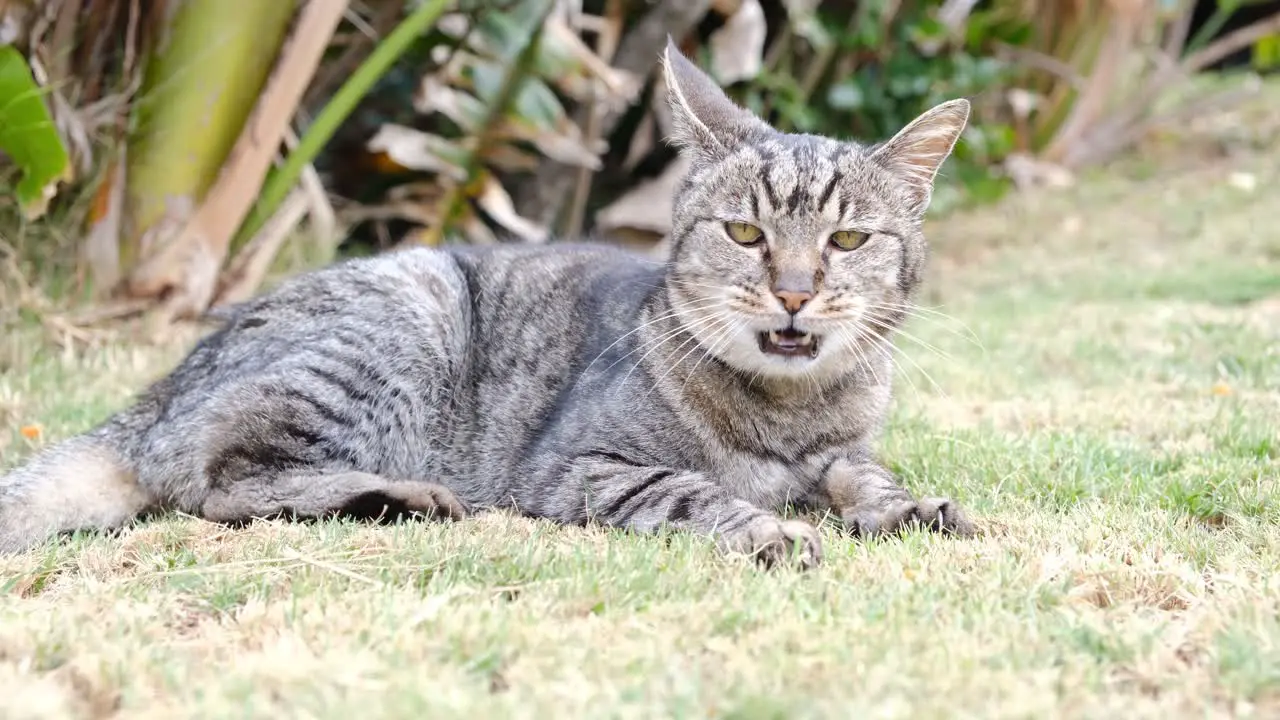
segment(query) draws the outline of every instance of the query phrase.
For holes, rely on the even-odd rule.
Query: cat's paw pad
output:
[[[767,567],[793,564],[805,570],[815,567],[822,561],[822,545],[818,530],[808,523],[796,520],[783,521],[775,517],[763,517],[726,536],[726,544],[731,551],[751,556]]]
[[[918,500],[902,499],[876,506],[851,508],[845,511],[842,518],[846,528],[859,537],[869,538],[880,537],[900,532],[913,526],[922,527],[937,532],[964,537],[973,536],[977,530],[959,505],[947,498],[930,497]]]

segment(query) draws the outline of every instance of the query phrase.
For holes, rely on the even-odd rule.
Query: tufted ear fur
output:
[[[670,36],[663,57],[663,68],[668,100],[673,112],[673,134],[669,140],[692,154],[695,159],[714,161],[721,158],[746,137],[762,131],[770,131],[769,126],[753,114],[730,100],[715,82],[679,51]]]
[[[938,105],[920,115],[892,138],[875,149],[871,157],[905,180],[918,212],[923,212],[929,203],[937,170],[948,157],[967,123],[971,104],[966,99],[956,99]]]

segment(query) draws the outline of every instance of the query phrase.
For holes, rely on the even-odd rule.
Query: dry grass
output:
[[[937,350],[904,341],[903,390],[884,453],[912,488],[950,493],[968,503],[986,527],[982,538],[961,542],[922,535],[863,545],[824,527],[829,560],[814,573],[765,572],[721,559],[700,539],[559,528],[502,515],[481,516],[454,526],[261,523],[237,531],[181,517],[137,526],[116,537],[78,537],[0,562],[0,712],[4,717],[343,716],[819,717],[1072,717],[1273,716],[1280,711],[1280,517],[1276,484],[1280,469],[1280,273],[1280,173],[1272,153],[1237,153],[1170,172],[1134,162],[1072,190],[1032,195],[934,224],[938,254],[929,304],[950,316],[916,321],[909,332]],[[0,464],[10,464],[36,445],[86,427],[173,363],[191,337],[157,348],[115,342],[77,352],[33,354],[36,345],[11,335],[7,354],[30,362],[0,376]],[[1254,173],[1253,192],[1232,185],[1232,172]],[[27,440],[17,428],[41,422],[43,439]]]

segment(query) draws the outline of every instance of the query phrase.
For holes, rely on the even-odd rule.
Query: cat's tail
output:
[[[118,527],[136,517],[154,503],[138,481],[136,467],[128,458],[113,429],[108,425],[61,442],[37,454],[26,463],[0,478],[0,554],[21,552],[58,534],[91,529],[106,530]]]

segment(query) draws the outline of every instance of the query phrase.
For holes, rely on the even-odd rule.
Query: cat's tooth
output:
[[[770,341],[776,345],[780,344],[781,340],[780,334],[776,331],[769,331],[769,337]]]

